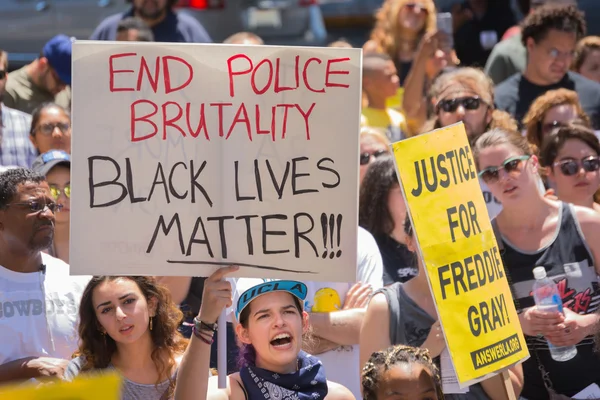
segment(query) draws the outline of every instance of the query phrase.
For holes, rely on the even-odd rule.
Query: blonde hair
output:
[[[371,136],[385,146],[389,146],[391,142],[389,140],[384,131],[378,128],[370,127],[362,127],[360,131],[359,137],[359,141],[364,137]]]
[[[553,107],[563,105],[571,105],[575,107],[577,116],[589,126],[590,122],[589,118],[583,110],[580,103],[576,92],[566,89],[561,88],[556,90],[550,90],[537,98],[531,105],[523,120],[523,123],[526,129],[526,136],[528,141],[538,149],[541,147],[543,140],[541,126],[543,120],[547,112]]]
[[[375,14],[376,21],[375,26],[371,33],[370,39],[376,43],[378,51],[386,53],[394,60],[397,58],[398,48],[398,44],[402,39],[398,25],[398,16],[401,10],[406,4],[411,2],[411,0],[385,0],[380,9]],[[436,9],[433,0],[423,0],[425,8],[428,14],[424,29],[419,34],[419,40],[428,32],[437,30],[436,21]]]
[[[494,84],[490,77],[485,74],[482,69],[470,67],[462,67],[442,74],[434,81],[430,89],[429,95],[431,99],[435,99],[439,101],[438,97],[442,94],[451,86],[458,83],[470,89],[489,105],[493,107],[494,101]]]

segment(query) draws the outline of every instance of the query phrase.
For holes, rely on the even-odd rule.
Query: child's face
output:
[[[439,400],[436,391],[434,380],[429,370],[419,364],[412,364],[402,363],[394,366],[386,372],[384,372],[377,391],[377,400]]]
[[[372,77],[369,80],[371,90],[375,92],[379,92],[381,96],[388,97],[395,96],[399,87],[399,79],[396,68],[393,61],[387,61],[382,67],[381,69],[374,73]]]

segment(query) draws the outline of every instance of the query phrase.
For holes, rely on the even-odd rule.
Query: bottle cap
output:
[[[547,274],[545,268],[541,266],[539,267],[535,267],[533,270],[533,274],[535,279],[538,280],[546,278]]]

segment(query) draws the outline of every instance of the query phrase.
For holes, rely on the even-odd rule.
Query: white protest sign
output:
[[[77,274],[178,275],[206,276],[221,265],[237,264],[242,267],[237,276],[325,281],[356,281],[358,183],[358,134],[360,118],[361,52],[356,49],[315,48],[76,41],[73,47],[73,148],[71,218],[71,272]]]

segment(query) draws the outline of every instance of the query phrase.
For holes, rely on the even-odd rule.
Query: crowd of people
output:
[[[600,383],[600,356],[594,352],[594,336],[600,332],[598,308],[599,300],[600,212],[600,37],[586,36],[586,23],[574,0],[520,0],[525,18],[519,23],[501,1],[467,0],[452,9],[454,35],[437,30],[434,0],[384,0],[370,38],[363,46],[362,112],[359,139],[360,188],[356,283],[279,281],[228,277],[237,267],[220,268],[210,277],[69,276],[71,135],[71,38],[62,34],[50,39],[34,62],[8,74],[8,55],[0,50],[0,336],[0,384],[51,379],[71,381],[90,373],[117,371],[123,378],[121,399],[341,399],[504,399],[501,376],[490,377],[458,393],[445,389],[440,378],[440,358],[446,343],[398,179],[389,144],[462,121],[477,165],[482,192],[494,227],[521,324],[532,358],[507,370],[515,396],[523,400],[545,400],[556,394],[571,396]],[[132,1],[131,9],[102,21],[91,38],[95,40],[178,42],[211,42],[208,34],[197,21],[174,8],[174,0]],[[538,310],[531,295],[535,266],[543,266],[561,288],[564,313]],[[216,379],[216,322],[223,309],[227,314],[227,372],[227,388],[218,387]],[[574,359],[558,363],[549,356],[548,341],[556,346],[578,346]],[[250,46],[263,45],[261,37],[240,31],[224,43]],[[330,47],[353,47],[341,39]]]

